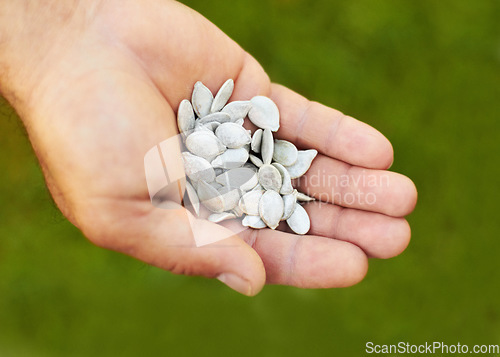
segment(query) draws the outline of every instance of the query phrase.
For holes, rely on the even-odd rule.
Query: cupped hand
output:
[[[409,226],[403,217],[412,211],[416,202],[416,188],[408,178],[385,170],[393,163],[392,145],[375,129],[335,110],[310,101],[286,88],[272,83],[260,65],[247,53],[210,22],[194,11],[176,2],[159,0],[80,2],[68,12],[56,11],[45,21],[46,31],[35,40],[26,34],[18,37],[19,56],[11,56],[12,74],[2,89],[24,121],[50,190],[61,211],[96,245],[121,252],[175,273],[216,277],[237,291],[249,295],[257,294],[265,283],[292,285],[307,288],[345,287],[359,282],[367,273],[367,257],[386,258],[394,256],[405,250],[410,238]],[[277,103],[281,114],[281,127],[276,136],[293,142],[300,148],[316,148],[320,153],[306,175],[297,183],[298,189],[321,200],[305,206],[311,218],[311,230],[307,236],[298,236],[284,231],[248,230],[205,247],[196,247],[192,238],[192,228],[209,236],[228,235],[228,228],[196,218],[193,228],[188,222],[188,212],[176,202],[167,210],[154,207],[150,201],[143,166],[144,154],[157,144],[177,134],[176,111],[181,99],[189,98],[195,81],[200,80],[215,93],[227,78],[234,78],[235,88],[231,100],[247,100],[256,95],[267,95]]]

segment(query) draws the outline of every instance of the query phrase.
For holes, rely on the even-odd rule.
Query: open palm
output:
[[[265,282],[311,288],[341,287],[357,283],[366,275],[368,257],[387,258],[401,253],[409,242],[410,228],[402,216],[411,213],[416,201],[416,189],[408,178],[385,170],[391,165],[393,156],[391,144],[376,130],[337,111],[312,102],[277,84],[273,84],[257,62],[216,27],[200,15],[178,3],[164,0],[138,1],[99,1],[85,9],[78,8],[72,20],[61,25],[57,42],[51,46],[38,65],[36,83],[22,102],[30,104],[17,108],[24,120],[53,197],[64,214],[95,244],[127,254],[172,272],[217,277],[236,290],[249,295],[258,293]],[[281,231],[249,230],[206,247],[184,244],[192,235],[186,210],[179,205],[169,210],[158,209],[151,204],[144,175],[143,159],[146,152],[160,142],[177,134],[175,113],[181,100],[189,97],[194,83],[201,79],[214,93],[227,78],[234,78],[235,88],[231,100],[247,100],[256,95],[267,95],[277,103],[281,116],[281,127],[276,136],[293,142],[300,148],[316,148],[320,153],[303,180],[298,183],[299,189],[332,204],[314,202],[304,206],[311,217],[311,234],[303,237]],[[196,228],[208,235],[227,234],[227,228],[201,219],[196,221]]]

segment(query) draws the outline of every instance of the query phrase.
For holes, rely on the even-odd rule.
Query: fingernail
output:
[[[225,284],[232,289],[240,293],[248,296],[252,296],[252,288],[250,282],[232,273],[222,273],[216,278],[220,281]]]

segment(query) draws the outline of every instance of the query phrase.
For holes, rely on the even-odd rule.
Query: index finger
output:
[[[307,148],[314,148],[326,155],[353,165],[376,169],[387,169],[393,162],[393,149],[389,141],[378,131],[372,127],[362,122],[333,109],[316,102],[311,102],[304,97],[287,88],[277,84],[272,84],[270,97],[277,105],[280,111],[281,124],[277,136],[295,143],[300,147]]]

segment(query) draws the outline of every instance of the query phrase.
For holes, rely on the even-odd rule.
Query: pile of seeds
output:
[[[234,86],[233,80],[229,79],[221,87],[215,97],[208,88],[199,81],[195,84],[191,100],[182,100],[178,110],[178,125],[186,150],[182,154],[186,174],[188,178],[186,185],[186,193],[196,214],[200,214],[200,203],[213,213],[207,218],[214,222],[242,217],[242,224],[247,227],[258,228],[268,227],[275,229],[283,219],[296,234],[306,234],[310,227],[309,215],[299,203],[314,200],[314,199],[294,189],[291,180],[302,176],[309,168],[317,153],[316,149],[299,151],[290,141],[273,139],[273,133],[279,129],[279,112],[275,103],[267,97],[257,96],[248,101],[235,101],[227,103],[232,94]],[[253,134],[242,126],[247,115],[252,123],[258,127]]]

